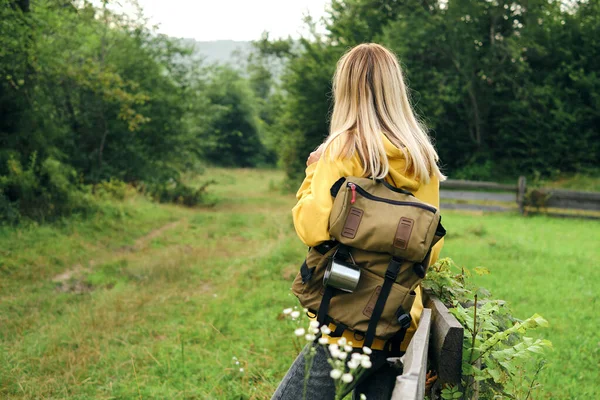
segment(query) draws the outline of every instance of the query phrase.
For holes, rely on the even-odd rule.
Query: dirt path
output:
[[[107,253],[105,257],[87,260],[87,267],[80,264],[75,264],[65,271],[53,277],[51,280],[57,284],[57,291],[61,292],[80,293],[84,293],[93,290],[92,286],[85,282],[85,278],[91,271],[93,266],[102,264],[125,257],[130,254],[140,252],[147,248],[150,243],[155,239],[160,237],[169,231],[187,223],[189,218],[184,218],[171,222],[152,230],[145,235],[136,239],[134,245],[123,247],[112,253]]]

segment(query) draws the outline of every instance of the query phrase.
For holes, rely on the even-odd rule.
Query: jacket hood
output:
[[[410,171],[406,171],[406,159],[402,150],[397,147],[389,140],[385,134],[382,134],[384,146],[390,165],[390,170],[386,180],[389,183],[395,186],[414,192],[418,190],[421,186],[420,182],[415,179],[410,177],[411,176]]]

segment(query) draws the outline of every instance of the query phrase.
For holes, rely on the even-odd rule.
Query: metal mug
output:
[[[359,267],[354,264],[349,263],[333,258],[328,265],[324,275],[323,282],[325,286],[329,286],[351,293],[355,290],[358,284],[361,274]]]

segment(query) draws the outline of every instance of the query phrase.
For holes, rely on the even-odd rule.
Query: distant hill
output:
[[[207,64],[214,63],[228,63],[237,64],[239,60],[236,58],[235,54],[238,53],[242,54],[244,61],[253,50],[251,41],[236,41],[230,40],[208,41],[197,41],[193,39],[181,39],[182,42],[187,45],[192,45],[196,50],[196,56],[203,59]]]

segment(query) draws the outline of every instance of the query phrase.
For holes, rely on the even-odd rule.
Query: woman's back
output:
[[[299,237],[308,247],[313,247],[323,242],[330,240],[329,227],[329,218],[333,202],[330,192],[331,186],[342,177],[362,175],[363,166],[357,153],[351,158],[331,160],[326,152],[319,161],[309,165],[306,170],[306,177],[297,193],[298,202],[292,211],[294,226]],[[439,209],[439,180],[433,176],[428,183],[422,184],[418,181],[405,175],[406,162],[403,152],[392,144],[386,137],[382,135],[387,157],[389,164],[389,172],[385,179],[393,186],[410,191],[419,199]],[[408,344],[417,326],[421,312],[423,308],[421,292],[418,287],[414,305],[410,312],[413,322],[405,337],[402,347],[403,351]],[[436,263],[443,244],[443,239],[432,250],[430,263]],[[347,339],[353,342],[356,347],[362,347],[362,341],[357,341],[349,332]],[[373,349],[382,349],[384,344],[381,340],[373,344]]]
[[[386,180],[391,185],[409,191],[417,198],[438,208],[439,204],[439,181],[445,178],[437,166],[438,156],[423,126],[417,119],[410,104],[398,60],[390,51],[377,44],[362,44],[350,50],[339,60],[333,82],[334,105],[328,138],[308,159],[305,179],[297,193],[298,202],[293,209],[294,226],[300,239],[323,256],[319,245],[330,240],[329,219],[333,204],[331,188],[342,177],[367,177]],[[302,353],[294,363],[275,394],[274,399],[296,399],[304,391],[308,399],[333,399],[335,386],[329,376],[330,367],[323,347],[317,347],[308,384],[302,384],[306,370]],[[395,371],[387,365],[386,342],[379,338],[372,343],[373,370],[378,370],[356,388],[356,393],[367,394],[369,399],[389,399],[395,380]],[[410,313],[412,321],[399,349],[404,350],[416,329],[423,306],[419,287],[416,287],[416,296]],[[361,348],[364,342],[342,323],[338,327],[319,316],[319,323],[328,324],[330,330],[341,335],[355,348]],[[374,309],[382,310],[389,293],[390,282],[394,284],[399,267],[395,267],[396,275],[385,278],[387,283],[381,286]],[[367,343],[373,338],[372,329],[380,322],[373,312],[369,318],[369,328],[366,333]],[[442,245],[442,240],[431,249],[429,260],[435,263]],[[345,302],[341,307],[349,312],[364,313],[363,309],[354,309]],[[321,297],[332,296],[326,287]],[[323,337],[331,342],[335,343],[339,338]]]

